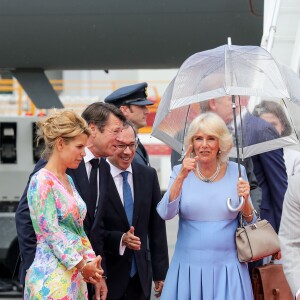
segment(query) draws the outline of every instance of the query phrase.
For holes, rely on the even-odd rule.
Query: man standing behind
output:
[[[136,133],[128,121],[119,137],[118,149],[113,156],[108,158],[111,170],[111,175],[108,188],[109,192],[108,200],[103,216],[104,238],[104,251],[106,259],[107,270],[108,300],[143,300],[150,299],[152,272],[157,296],[160,296],[168,267],[168,253],[165,223],[156,212],[156,207],[161,198],[160,189],[156,172],[153,168],[132,162],[136,151]],[[147,247],[147,238],[149,242],[149,251]]]
[[[260,210],[260,214],[263,219],[267,219],[272,225],[276,232],[278,232],[281,218],[282,208],[284,197],[287,187],[287,177],[282,149],[279,149],[252,156],[254,171],[258,184],[262,190],[262,200]],[[257,144],[278,138],[278,134],[274,127],[260,118],[253,116],[245,107],[242,111],[244,144],[245,146]],[[232,101],[231,96],[219,97],[221,98],[212,99],[208,101],[208,110],[217,113],[225,122],[228,125],[233,122],[233,118]],[[241,103],[248,103],[249,97],[241,96]],[[251,262],[250,266],[256,264]]]
[[[137,130],[147,125],[147,117],[149,113],[148,105],[152,105],[155,104],[151,101],[147,100],[147,88],[148,84],[146,82],[123,87],[116,90],[105,98],[105,102],[112,104],[118,107],[123,113],[127,119],[132,122]],[[149,165],[149,157],[147,152],[142,144],[138,139],[138,145],[134,159],[134,161],[145,165]]]
[[[123,124],[126,120],[122,113],[114,106],[98,102],[88,106],[81,115],[86,121],[91,131],[85,150],[86,155],[79,165],[78,169],[67,169],[67,174],[71,176],[80,195],[85,202],[87,207],[87,214],[84,223],[84,229],[89,239],[96,254],[103,256],[103,235],[100,233],[103,210],[107,196],[107,181],[110,175],[109,166],[104,159],[100,158],[111,155],[116,151],[117,139],[123,127]],[[20,273],[20,282],[24,285],[26,272],[34,260],[36,248],[36,238],[30,217],[29,209],[27,199],[28,183],[20,200],[16,213],[16,225],[21,258]],[[41,158],[29,178],[28,184],[30,182],[31,176],[45,166],[47,162]],[[97,295],[96,299],[100,299],[99,293],[101,293],[102,299],[106,299],[107,290],[105,281],[102,281],[101,290]],[[89,299],[93,299],[92,291],[89,286]]]

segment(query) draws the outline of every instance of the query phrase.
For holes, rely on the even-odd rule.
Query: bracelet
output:
[[[253,209],[249,215],[244,215],[242,212],[242,216],[245,218],[248,218],[254,215],[254,211]]]
[[[83,266],[79,269],[77,270],[83,275],[84,268],[86,267],[87,263],[87,261],[85,261]]]

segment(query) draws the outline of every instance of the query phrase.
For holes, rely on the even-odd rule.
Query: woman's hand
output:
[[[105,300],[107,299],[107,295],[108,291],[105,279],[103,277],[102,280],[99,282],[95,284],[95,293],[93,297],[93,300]]]
[[[180,193],[182,186],[183,183],[186,177],[188,176],[189,172],[196,169],[196,164],[198,160],[198,156],[194,157],[190,157],[193,149],[193,145],[190,145],[187,151],[180,170],[177,176],[174,181],[172,186],[170,190],[170,194],[169,201],[170,202],[174,201],[178,196]]]
[[[196,164],[198,160],[198,156],[192,157],[191,158],[191,154],[193,150],[193,146],[191,145],[190,145],[186,153],[184,160],[183,160],[181,169],[179,175],[180,175],[184,178],[186,178],[188,175],[190,171],[195,171],[196,169]]]
[[[247,201],[250,193],[250,187],[249,183],[241,178],[239,178],[237,185],[237,189],[239,197],[244,197],[246,203],[246,199]]]
[[[280,260],[282,256],[281,253],[281,251],[278,252],[272,255],[272,260]]]
[[[242,215],[248,223],[252,221],[254,214],[254,209],[250,201],[249,200],[250,191],[250,187],[249,183],[241,178],[239,178],[237,185],[237,189],[239,197],[243,197],[245,200],[244,206],[241,208],[242,212]]]
[[[154,281],[154,285],[155,297],[158,298],[160,297],[163,289],[164,283],[164,281]]]
[[[104,273],[103,269],[101,267],[101,256],[97,256],[95,259],[87,263],[85,263],[83,267],[79,268],[79,270],[81,273],[85,281],[93,284],[97,284],[96,283],[101,281],[103,273]]]

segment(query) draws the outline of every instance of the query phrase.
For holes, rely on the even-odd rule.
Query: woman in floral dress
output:
[[[103,272],[100,266],[100,257],[96,257],[83,228],[83,222],[86,212],[86,205],[76,190],[71,177],[66,174],[66,168],[77,168],[85,154],[85,147],[90,133],[86,122],[72,111],[64,111],[56,112],[38,124],[40,131],[40,136],[45,142],[45,149],[42,156],[49,160],[45,167],[32,176],[27,195],[31,218],[37,238],[37,244],[34,262],[28,270],[25,281],[24,299],[87,299],[87,291],[86,282],[96,283],[100,281]]]

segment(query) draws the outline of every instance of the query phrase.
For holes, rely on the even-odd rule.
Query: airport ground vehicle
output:
[[[19,251],[15,223],[15,211],[26,184],[28,180],[28,176],[33,169],[35,163],[39,157],[39,147],[36,146],[35,139],[35,123],[38,117],[20,116],[0,116],[0,281],[10,279],[17,276],[17,266]],[[3,284],[0,284],[0,291],[5,289]]]

